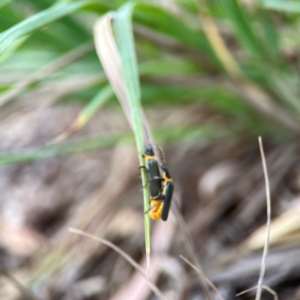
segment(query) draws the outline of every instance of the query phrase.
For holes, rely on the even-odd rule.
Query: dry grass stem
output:
[[[265,242],[260,272],[256,296],[255,300],[260,300],[261,297],[262,285],[266,267],[266,259],[268,252],[270,235],[271,213],[271,201],[270,190],[268,174],[266,162],[264,152],[263,145],[261,137],[259,137],[259,145],[261,156],[264,174],[265,180],[266,195],[267,213],[267,224]]]
[[[119,254],[126,260],[142,275],[153,292],[161,299],[167,300],[155,284],[154,284],[148,279],[147,275],[143,270],[140,265],[135,262],[130,256],[118,247],[112,243],[107,240],[100,238],[80,230],[73,228],[68,228],[69,232],[70,232],[90,238],[100,242],[111,248]]]
[[[222,296],[217,288],[205,275],[202,271],[186,258],[182,255],[178,256],[183,260],[197,272],[208,284],[218,296],[221,300],[225,300]]]
[[[177,206],[177,200],[176,202],[177,197],[174,197],[174,201],[173,199],[174,204],[172,207],[172,211],[174,212],[179,225],[181,235],[183,242],[183,244],[189,256],[191,257],[199,272],[197,272],[200,285],[202,287],[203,291],[204,294],[207,299],[213,299],[213,296],[212,296],[207,284],[206,278],[198,262],[198,261],[192,240],[188,231],[187,225],[186,224]]]
[[[274,296],[274,300],[279,300],[277,293],[269,287],[265,285],[262,285],[262,289],[264,289]],[[236,293],[236,297],[237,297],[249,292],[250,291],[257,289],[257,286],[250,288],[237,294]]]

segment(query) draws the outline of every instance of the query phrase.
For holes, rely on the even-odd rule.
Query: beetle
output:
[[[162,198],[161,191],[162,193],[162,183],[164,179],[161,176],[159,169],[159,165],[154,153],[153,149],[151,145],[146,145],[146,150],[144,155],[145,161],[145,167],[147,176],[147,180],[149,184],[149,188],[150,198],[153,199],[158,199]]]
[[[147,178],[149,184],[150,200],[150,207],[149,214],[152,219],[156,220],[161,218],[164,221],[167,221],[171,205],[174,188],[173,181],[167,168],[164,164],[160,165],[150,144],[148,144],[144,155],[145,161],[145,166]],[[162,157],[162,150],[159,148],[161,157]],[[162,172],[162,177],[160,173],[159,166]]]
[[[155,220],[162,218],[161,219],[165,222],[168,218],[169,213],[171,205],[174,188],[173,180],[170,175],[170,174],[165,165],[160,166],[163,172],[163,178],[162,191],[159,198],[154,199],[150,199],[150,217]]]

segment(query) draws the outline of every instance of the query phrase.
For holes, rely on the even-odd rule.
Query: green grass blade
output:
[[[97,137],[86,139],[79,139],[74,141],[57,144],[49,145],[42,147],[32,149],[28,149],[13,153],[6,153],[0,154],[0,165],[6,165],[22,163],[31,162],[37,160],[58,156],[80,153],[89,151],[93,151],[105,148],[112,147],[118,144],[123,141],[127,143],[133,141],[133,137],[132,134],[120,134],[118,135],[114,135]]]
[[[119,134],[106,136],[99,136],[87,138],[80,138],[69,141],[28,149],[20,150],[16,152],[0,153],[0,166],[13,165],[32,162],[53,157],[71,155],[88,152],[96,151],[113,147],[121,143],[128,144],[134,144],[134,136],[130,133]],[[196,142],[205,142],[217,139],[230,137],[233,135],[230,131],[212,126],[206,127],[184,127],[180,126],[176,127],[159,128],[158,130],[154,130],[154,136],[158,142]]]
[[[260,14],[261,18],[261,22],[263,30],[263,41],[266,46],[266,49],[269,54],[274,60],[277,64],[282,62],[282,56],[280,52],[279,43],[279,38],[278,34],[277,29],[274,25],[268,11],[261,10]]]
[[[144,136],[144,129],[142,121],[141,112],[142,112],[140,98],[140,93],[139,78],[137,62],[135,51],[133,34],[131,21],[133,8],[136,2],[131,2],[122,6],[114,16],[114,30],[121,59],[121,66],[127,97],[129,103],[134,131],[135,135],[135,139],[141,165],[144,165],[144,160],[141,154],[145,153]],[[145,243],[147,262],[149,262],[151,243],[150,234],[150,221],[149,214],[144,214],[145,238]],[[149,193],[148,188],[144,188],[144,211],[149,211]],[[146,175],[144,169],[141,169],[142,182],[143,186],[147,186]],[[148,264],[148,271],[149,269],[149,263]]]
[[[24,36],[29,34],[38,29],[62,17],[72,13],[80,9],[93,2],[94,1],[81,1],[73,3],[62,3],[56,4],[45,10],[36,14],[21,22],[12,27],[0,34],[0,55],[10,47],[12,46],[15,41]]]
[[[133,14],[134,21],[138,23],[148,27],[152,30],[156,31],[160,34],[164,34],[179,41],[185,47],[189,47],[200,52],[204,56],[212,63],[216,66],[221,67],[204,34],[199,30],[189,27],[181,20],[160,7],[145,3],[139,3],[134,11],[134,16]]]
[[[1,8],[5,6],[11,2],[13,1],[11,0],[0,0],[0,8]]]
[[[259,40],[255,34],[250,22],[250,19],[237,1],[238,0],[220,0],[231,24],[233,29],[236,33],[240,41],[244,45],[251,55],[257,59],[262,59],[262,49]]]
[[[6,61],[21,45],[27,40],[28,36],[24,36],[14,41],[13,42],[10,47],[5,50],[0,56],[0,65]]]
[[[134,129],[136,137],[136,141],[138,150],[144,153],[144,145],[143,126],[141,116],[141,111],[139,77],[137,62],[135,54],[134,41],[132,31],[131,18],[132,6],[134,6],[130,3],[122,7],[114,17],[114,30],[117,44],[121,59],[121,64],[122,72],[126,90],[127,98],[129,102]]]
[[[76,121],[77,126],[75,127],[78,129],[82,127],[88,122],[101,106],[105,104],[113,95],[113,91],[110,85],[101,89],[96,95],[86,106],[80,113]]]

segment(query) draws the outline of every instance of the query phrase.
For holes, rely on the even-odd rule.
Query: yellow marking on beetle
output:
[[[146,154],[144,154],[144,157],[146,161],[153,160],[157,159],[154,157],[156,156],[150,156]]]
[[[161,218],[161,216],[163,208],[164,203],[163,200],[157,200],[151,199],[150,209],[150,213],[149,214],[152,219],[157,220]]]
[[[163,182],[162,195],[166,195],[166,191],[167,183],[172,183],[173,181],[174,180],[170,177],[168,177],[166,172],[163,172]]]

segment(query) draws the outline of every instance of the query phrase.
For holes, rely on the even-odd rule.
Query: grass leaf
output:
[[[129,104],[137,149],[139,154],[139,160],[141,165],[144,166],[144,159],[142,155],[145,151],[144,125],[142,120],[141,97],[139,82],[139,78],[137,62],[135,51],[131,17],[132,19],[132,11],[136,2],[131,2],[122,6],[114,16],[113,23],[116,40],[121,60],[121,69],[123,76],[127,97]],[[150,232],[150,219],[149,214],[144,214],[145,238],[145,244],[148,267],[148,276],[149,274],[149,267],[151,243]],[[144,188],[144,211],[149,211],[149,193],[148,188]],[[142,180],[143,186],[147,186],[147,181],[144,169],[141,169]]]
[[[59,156],[72,155],[80,153],[96,151],[101,149],[105,149],[113,147],[121,143],[127,144],[131,144],[135,141],[132,133],[122,133],[108,136],[100,136],[85,138],[80,138],[55,144],[51,144],[29,149],[24,149],[13,152],[0,153],[0,166],[32,162],[43,159]],[[228,130],[211,126],[199,128],[200,127],[184,127],[180,126],[174,127],[160,128],[154,131],[155,138],[159,142],[165,141],[170,142],[178,141],[185,142],[191,142],[196,139],[201,142],[205,142],[223,138],[227,138],[232,135]]]
[[[254,32],[250,19],[237,1],[238,0],[221,0],[222,4],[234,31],[236,32],[238,37],[242,43],[253,57],[257,59],[261,59],[262,55],[262,50],[258,39]]]
[[[0,8],[1,8],[5,6],[11,2],[13,1],[11,0],[0,0]]]
[[[114,146],[121,141],[127,142],[132,140],[132,134],[120,134],[118,135],[113,135],[109,136],[97,137],[86,139],[80,139],[69,142],[44,146],[38,148],[22,150],[14,153],[6,153],[0,154],[0,165],[7,165],[20,163],[24,163],[47,158],[52,157],[86,152]]]
[[[30,17],[12,27],[5,31],[0,34],[0,55],[3,55],[4,51],[13,46],[15,41],[31,33],[56,20],[74,12],[93,2],[94,1],[81,1],[73,3],[59,3],[54,5],[49,8]]]

